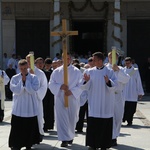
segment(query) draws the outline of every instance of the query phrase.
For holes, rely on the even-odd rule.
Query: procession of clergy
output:
[[[55,69],[51,68],[52,61],[49,57],[45,60],[40,57],[36,59],[34,69],[32,65],[31,54],[27,54],[26,59],[21,59],[18,63],[20,72],[12,77],[10,81],[10,89],[13,93],[13,102],[11,122],[11,129],[8,142],[9,147],[13,150],[19,150],[25,146],[27,150],[32,149],[33,144],[41,144],[44,135],[44,131],[50,130],[54,128],[54,121],[56,122],[56,126],[58,138],[59,141],[62,141],[61,147],[66,147],[72,144],[75,136],[75,130],[78,133],[82,132],[86,112],[88,111],[86,135],[86,142],[85,144],[89,150],[94,150],[98,149],[105,150],[113,146],[117,146],[117,138],[119,135],[122,121],[127,121],[128,126],[132,125],[133,117],[136,110],[137,100],[142,98],[144,94],[138,69],[132,66],[132,61],[130,57],[125,57],[125,67],[119,66],[116,64],[112,64],[112,52],[108,52],[108,63],[104,65],[104,55],[100,52],[95,52],[89,60],[89,63],[85,65],[85,68],[81,67],[77,58],[72,61],[70,53],[67,54],[68,76],[68,85],[64,84],[64,66],[61,60],[60,65]],[[9,78],[4,70],[0,70],[1,105],[0,116],[2,121],[4,117],[4,101],[5,97],[4,95],[3,84],[5,85],[9,82]],[[65,107],[64,102],[64,96],[68,96],[68,107]],[[118,59],[119,54],[115,52],[115,58]],[[63,54],[62,59],[63,61]]]

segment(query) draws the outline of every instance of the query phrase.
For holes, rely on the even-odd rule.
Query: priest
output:
[[[71,65],[71,56],[68,52],[67,56],[68,72],[68,85],[65,85],[63,75],[64,77],[64,65],[59,67],[53,71],[50,78],[49,87],[52,93],[54,94],[55,98],[55,116],[57,129],[58,139],[60,141],[62,141],[61,146],[62,147],[67,147],[69,143],[71,145],[75,136],[75,127],[78,120],[78,116],[80,105],[80,96],[82,92],[81,88],[80,88],[82,77],[81,71],[77,68],[75,66]],[[64,96],[64,95],[68,96],[68,107],[65,107]]]
[[[86,81],[86,85],[85,83],[82,88],[88,90],[88,107],[89,115],[87,127],[86,141],[86,145],[89,146],[89,149],[94,150],[100,148],[104,150],[111,147],[112,133],[113,122],[114,104],[114,91],[117,84],[117,80],[113,71],[109,69],[103,65],[104,56],[101,52],[97,52],[93,54],[93,61],[95,65],[96,66],[92,68],[85,71],[84,76],[84,80]]]
[[[124,105],[125,101],[124,97],[122,93],[123,93],[123,90],[127,82],[129,81],[130,77],[126,72],[125,74],[125,71],[123,67],[119,66],[117,66],[115,62],[115,64],[112,64],[113,60],[112,62],[112,52],[109,52],[108,55],[108,59],[109,61],[106,66],[107,67],[110,69],[114,69],[113,70],[118,81],[118,84],[114,93],[115,95],[114,107],[113,124],[113,129],[112,142],[112,146],[117,146],[117,137],[119,136],[120,132],[121,125],[124,111]],[[115,61],[117,62],[119,54],[115,52],[116,58],[115,56],[116,60]]]

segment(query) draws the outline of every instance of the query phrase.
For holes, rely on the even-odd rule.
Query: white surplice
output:
[[[90,75],[90,79],[87,83],[82,86],[82,88],[88,90],[88,105],[89,117],[100,118],[109,118],[113,117],[114,111],[114,93],[113,93],[117,84],[117,80],[113,70],[109,69],[106,67],[105,67],[102,69],[98,69],[95,67],[92,68],[85,71],[86,74]],[[104,77],[107,75],[111,83],[111,87],[107,86]]]
[[[18,75],[13,76],[10,82],[10,88],[13,93],[13,101],[12,114],[19,117],[33,117],[38,115],[38,102],[36,92],[39,88],[39,82],[37,77],[36,76],[29,73],[28,74],[26,77],[26,81],[24,86],[22,80],[22,76],[21,73],[17,74]]]
[[[53,94],[54,94],[55,98],[55,113],[58,137],[58,140],[63,141],[68,141],[73,139],[75,135],[75,129],[76,123],[78,120],[78,116],[80,105],[80,96],[82,92],[82,89],[80,88],[82,77],[81,71],[75,67],[71,65],[69,65],[68,68],[68,83],[69,89],[72,93],[74,95],[68,96],[68,103],[69,105],[67,109],[64,105],[64,91],[62,90],[60,90],[61,85],[64,84],[64,67],[62,66],[53,71],[53,72],[50,79],[49,86],[50,89]]]
[[[114,109],[113,124],[113,134],[112,139],[116,139],[119,136],[120,132],[121,125],[124,111],[124,106],[125,100],[123,94],[123,90],[127,82],[129,81],[130,77],[126,72],[125,74],[125,71],[123,67],[119,66],[118,66],[120,70],[114,72],[116,77],[118,81],[118,84],[115,91]],[[111,69],[112,69],[112,66],[109,62],[106,66]]]
[[[16,59],[12,58],[11,57],[8,61],[7,67],[9,68],[10,63],[12,65],[12,69],[13,67],[16,71],[16,68],[17,64]]]
[[[41,135],[44,135],[44,129],[43,131],[44,124],[43,107],[43,103],[42,101],[45,96],[45,95],[47,91],[47,84],[48,86],[46,75],[45,77],[45,73],[36,67],[35,68],[34,73],[38,78],[40,85],[40,87],[36,93],[37,93],[38,103],[38,111],[39,109],[38,119],[39,131]]]
[[[0,109],[4,110],[4,102],[6,98],[5,94],[6,96],[5,89],[5,85],[7,85],[9,81],[10,80],[8,76],[4,70],[0,70],[0,77],[1,79],[0,83],[1,81],[0,86],[0,96],[1,104],[1,108]],[[3,79],[3,84],[2,82]],[[2,76],[3,76],[3,77],[2,78]]]
[[[144,95],[144,91],[142,86],[141,79],[138,68],[134,68],[133,65],[130,69],[126,67],[124,68],[126,73],[130,75],[130,79],[128,83],[125,86],[125,88],[123,92],[124,93],[125,101],[136,102],[137,102],[138,98],[138,95]]]

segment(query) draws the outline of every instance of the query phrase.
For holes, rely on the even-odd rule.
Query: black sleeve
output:
[[[108,83],[106,83],[107,86],[112,87],[110,80],[109,79]]]
[[[23,86],[25,86],[25,81],[23,81]]]
[[[86,84],[86,80],[85,82],[84,80],[83,85]]]

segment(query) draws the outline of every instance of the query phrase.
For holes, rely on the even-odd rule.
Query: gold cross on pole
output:
[[[67,19],[63,19],[62,22],[62,31],[55,32],[51,32],[51,36],[60,36],[62,39],[63,52],[64,60],[64,84],[67,85],[68,85],[68,70],[67,66],[68,68],[67,59],[67,37],[70,36],[74,35],[78,35],[78,31],[67,31],[66,20]],[[65,103],[65,107],[68,107],[68,96],[65,96],[64,94]]]

